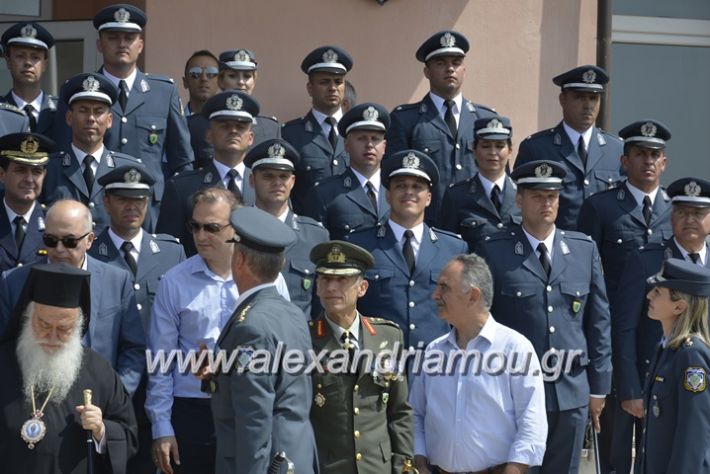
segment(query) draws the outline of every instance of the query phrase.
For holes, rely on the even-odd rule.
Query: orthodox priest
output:
[[[90,273],[61,262],[61,264],[41,264],[33,266],[0,347],[0,379],[4,385],[0,393],[0,458],[5,472],[85,474],[91,462],[94,473],[126,473],[126,461],[137,449],[136,423],[131,401],[118,376],[102,357],[82,345],[90,313]],[[91,389],[91,400],[85,404],[84,392]]]

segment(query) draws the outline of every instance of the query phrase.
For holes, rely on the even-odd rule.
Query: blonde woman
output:
[[[649,301],[648,316],[661,323],[664,335],[659,345],[644,387],[645,421],[641,453],[637,453],[636,474],[669,473],[710,473],[710,445],[707,441],[710,430],[710,392],[708,388],[708,372],[710,368],[710,335],[708,329],[708,298],[710,294],[710,270],[686,260],[668,259],[658,274],[649,278],[648,283],[652,287],[647,296]]]

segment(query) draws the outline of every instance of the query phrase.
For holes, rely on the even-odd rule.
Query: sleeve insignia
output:
[[[236,356],[238,370],[240,373],[246,371],[254,355],[254,349],[247,347],[239,347],[237,350],[237,358]]]
[[[702,367],[695,367],[691,366],[686,369],[683,384],[683,388],[688,391],[694,393],[699,393],[705,391],[707,384],[707,375],[705,369]]]

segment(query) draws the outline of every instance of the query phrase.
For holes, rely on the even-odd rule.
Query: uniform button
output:
[[[353,391],[356,392],[359,390],[359,386],[357,383],[355,386],[354,384]]]
[[[93,202],[89,202],[89,206],[90,208],[94,208],[95,207],[95,203]]]
[[[517,291],[516,294],[516,296],[521,297],[522,295],[523,294],[519,291]]]
[[[502,229],[503,227],[503,223],[500,223],[500,222],[496,225],[498,229]]]
[[[136,306],[139,311],[142,310],[142,306],[139,302]]]
[[[354,431],[354,436],[355,438],[359,438],[360,436],[360,432],[357,430]]]
[[[462,165],[459,163],[458,162],[455,166],[457,170],[461,170],[462,169]]]
[[[125,117],[121,117],[121,122],[123,123],[127,123],[127,118]]]
[[[410,280],[408,283],[409,286],[412,287],[415,285],[415,281],[414,280]]]
[[[126,138],[122,138],[121,141],[121,143],[125,145],[126,144],[128,143],[128,139]]]
[[[589,186],[589,180],[587,179],[584,180],[584,185],[587,186]]]
[[[358,415],[359,413],[359,409],[360,408],[356,407],[354,409],[354,415]]]
[[[18,262],[17,265],[17,267],[22,267],[23,265],[23,263],[22,262]]]
[[[552,335],[555,331],[555,327],[554,326],[550,326],[549,331]]]
[[[653,230],[652,229],[648,229],[647,232],[648,235],[652,235],[653,234]]]
[[[338,164],[338,160],[333,160],[333,165],[337,166]]]
[[[376,280],[378,280],[380,278],[379,274],[376,274],[374,278]]]
[[[549,313],[553,312],[553,306],[549,305],[547,309]]]
[[[311,166],[309,165],[307,165],[306,168],[307,171],[310,171],[311,170]]]
[[[616,243],[618,244],[622,244],[623,242],[623,240],[621,239],[617,239]]]
[[[415,323],[414,325],[413,323],[409,325],[409,329],[411,330],[415,330],[416,328]]]
[[[310,272],[310,270],[308,269],[304,269],[304,273],[308,275]]]
[[[356,461],[358,461],[362,460],[362,456],[363,457],[361,453],[357,453],[355,457]]]
[[[552,287],[549,285],[546,286],[546,291],[549,292],[553,291],[552,290]]]
[[[654,394],[653,397],[654,401],[655,400],[657,399],[657,395]]]
[[[349,230],[350,228],[351,227],[347,224],[344,226],[346,230]]]
[[[409,351],[413,351],[412,352],[415,350],[414,346],[409,345],[411,346],[409,346]]]
[[[645,362],[645,364],[649,364],[651,362],[647,359],[643,362]]]
[[[456,143],[455,147],[456,149],[460,149],[460,144],[458,143]]]
[[[135,283],[133,287],[135,288],[133,289],[137,291],[140,290],[140,284],[136,283]]]
[[[408,304],[409,307],[411,308],[415,307],[415,303],[412,301],[411,300]]]
[[[156,128],[156,127],[153,123],[151,126],[151,130],[155,130]]]

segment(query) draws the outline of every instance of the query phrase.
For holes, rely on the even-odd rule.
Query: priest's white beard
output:
[[[31,320],[33,306],[30,302],[23,317],[23,324],[17,344],[16,352],[23,379],[23,390],[27,399],[31,401],[31,391],[34,386],[35,399],[42,393],[46,393],[52,388],[50,402],[59,403],[64,400],[78,375],[82,360],[81,330],[83,323],[83,314],[79,312],[76,328],[69,340],[53,353],[47,353],[39,343],[44,342],[36,338],[31,325]],[[78,399],[77,404],[82,402]]]

